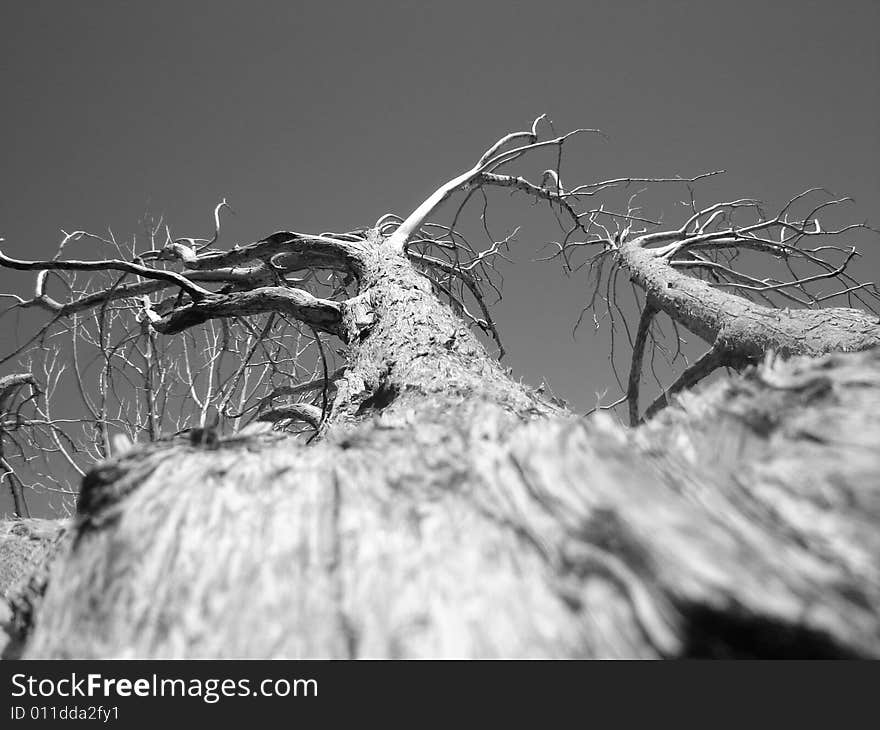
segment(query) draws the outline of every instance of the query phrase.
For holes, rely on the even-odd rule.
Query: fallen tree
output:
[[[269,409],[268,423],[306,422],[310,443],[281,431],[221,430],[219,420],[239,418],[222,388],[212,396],[223,408],[188,432],[188,438],[123,444],[85,474],[73,526],[58,540],[45,583],[29,581],[29,612],[18,610],[22,588],[11,588],[12,627],[26,656],[641,656],[862,656],[880,651],[876,546],[880,369],[876,348],[862,354],[766,363],[628,432],[604,416],[582,419],[508,376],[467,323],[501,342],[483,298],[502,241],[479,253],[451,227],[428,219],[454,193],[466,189],[466,200],[485,186],[518,187],[571,214],[584,231],[601,216],[576,212],[569,201],[633,178],[565,190],[556,168],[537,186],[499,171],[537,149],[560,150],[570,135],[539,140],[538,120],[529,131],[508,135],[485,152],[473,167],[442,186],[405,219],[385,216],[370,230],[316,235],[282,232],[229,251],[211,250],[216,241],[175,240],[130,262],[124,259],[27,261],[0,254],[4,266],[40,272],[34,298],[20,303],[45,309],[57,318],[136,297],[145,328],[167,336],[231,317],[283,315],[345,343],[345,364],[335,371],[323,356],[320,376],[270,392],[299,399]],[[774,322],[800,342],[820,316],[829,336],[813,349],[780,348],[780,340],[731,336],[726,299],[717,306],[672,264],[698,246],[687,223],[680,237],[661,241],[627,229],[588,241],[631,271],[655,308],[739,357],[722,363],[745,367],[777,348],[785,355],[869,348],[880,334],[870,315],[776,310]],[[46,271],[119,272],[112,286],[61,303],[46,293]],[[323,281],[293,274],[318,269],[329,273]],[[842,343],[856,318],[860,338]],[[832,458],[846,438],[847,459]],[[679,245],[672,255],[650,244]],[[716,312],[717,328],[709,328],[706,311]],[[566,256],[575,242],[567,239],[558,248]]]

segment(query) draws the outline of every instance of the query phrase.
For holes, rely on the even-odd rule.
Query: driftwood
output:
[[[451,409],[449,399],[421,399],[418,411],[399,407],[309,448],[264,437],[223,441],[209,450],[175,442],[137,451],[100,466],[86,478],[76,523],[62,539],[42,603],[33,615],[14,617],[27,635],[25,657],[529,657],[880,657],[880,349],[864,352],[769,363],[682,397],[650,423],[632,431],[605,417],[579,418],[541,414],[525,421],[497,403],[466,392]],[[19,526],[4,529],[4,556]],[[17,588],[6,593],[17,612]]]

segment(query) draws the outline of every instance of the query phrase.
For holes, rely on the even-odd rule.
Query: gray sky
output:
[[[203,235],[216,201],[226,196],[236,211],[223,232],[226,243],[253,241],[281,228],[316,232],[368,225],[388,210],[406,214],[440,183],[464,169],[496,138],[546,112],[561,132],[578,126],[599,127],[610,135],[610,143],[587,138],[568,148],[565,170],[571,183],[622,175],[665,176],[725,168],[729,174],[699,190],[703,200],[754,195],[776,205],[817,184],[856,198],[852,218],[880,224],[880,2],[820,2],[635,2],[322,2],[6,2],[0,7],[3,173],[0,183],[0,233],[11,256],[50,256],[64,227],[133,233],[145,211],[165,214],[178,235]],[[564,277],[556,265],[530,263],[541,243],[558,235],[551,216],[536,214],[527,201],[503,195],[490,214],[499,234],[524,223],[512,255],[521,265],[506,268],[505,300],[495,310],[515,374],[537,384],[542,378],[579,409],[588,408],[599,390],[614,391],[604,338],[583,329],[575,342],[570,333],[586,295],[583,276]],[[24,293],[31,285],[27,276],[0,271],[0,288]],[[865,280],[880,272],[877,238],[861,269]],[[4,351],[17,334],[5,331]]]

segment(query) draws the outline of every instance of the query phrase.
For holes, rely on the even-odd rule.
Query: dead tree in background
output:
[[[820,362],[767,363],[734,389],[717,388],[700,413],[673,412],[664,423],[628,433],[605,418],[581,419],[509,377],[473,331],[474,327],[501,342],[485,301],[505,239],[479,252],[457,230],[458,210],[449,226],[429,220],[445,200],[464,190],[466,201],[491,186],[521,189],[560,207],[589,232],[605,211],[584,218],[569,202],[625,180],[565,189],[556,166],[536,185],[505,172],[510,165],[543,149],[558,152],[575,133],[541,140],[539,118],[530,130],[502,137],[469,169],[440,187],[406,218],[384,216],[370,229],[339,234],[279,232],[247,245],[217,251],[217,236],[206,241],[175,239],[132,258],[25,260],[0,255],[2,266],[39,272],[35,297],[18,304],[44,308],[57,320],[94,308],[135,305],[147,335],[180,335],[206,325],[257,316],[280,317],[334,339],[343,362],[341,372],[325,357],[310,380],[274,385],[259,401],[321,389],[314,402],[288,401],[273,415],[307,423],[311,442],[284,434],[213,433],[206,420],[185,439],[160,439],[119,450],[86,473],[75,517],[44,584],[29,592],[28,605],[40,604],[26,621],[12,617],[27,656],[535,656],[880,655],[876,489],[879,466],[871,444],[859,443],[835,478],[822,465],[831,451],[831,405],[844,403],[836,432],[877,434],[878,363],[875,354]],[[664,276],[684,276],[670,263],[699,253],[694,241],[663,259],[646,234],[626,231],[588,242],[629,269],[657,306],[700,334],[782,350],[777,341],[732,338],[722,317],[710,333],[697,302],[669,296],[666,278],[652,285],[655,258]],[[59,302],[44,288],[49,272],[112,272],[113,284]],[[779,309],[776,317],[790,328],[815,321]],[[695,238],[691,225],[710,226],[698,215],[670,245]],[[795,457],[813,468],[806,476],[787,462]],[[868,325],[858,347],[868,347],[872,333]],[[835,314],[824,323],[837,335]],[[578,241],[560,243],[563,255]],[[812,433],[806,446],[795,433]]]
[[[33,376],[29,373],[15,373],[0,378],[0,466],[3,470],[3,478],[9,486],[16,517],[31,517],[27,506],[24,483],[6,457],[6,446],[4,442],[8,440],[21,450],[21,445],[16,441],[15,433],[23,429],[32,428],[37,425],[32,419],[22,418],[22,410],[27,403],[39,395],[39,389]],[[23,400],[16,399],[17,392],[25,386],[29,387],[31,395]],[[29,438],[31,445],[36,440],[32,432]]]
[[[78,268],[40,271],[32,299],[6,294],[14,302],[4,314],[41,309],[53,317],[4,362],[16,358],[34,384],[40,383],[41,393],[25,401],[34,412],[16,422],[17,431],[28,427],[26,438],[16,438],[6,471],[28,491],[59,498],[50,502],[56,512],[69,513],[79,481],[97,461],[124,453],[134,444],[188,436],[194,430],[210,425],[229,435],[256,430],[260,423],[273,423],[297,434],[309,429],[285,416],[285,410],[324,400],[339,372],[338,352],[325,347],[315,330],[281,313],[213,320],[173,338],[163,337],[150,324],[144,307],[165,307],[163,280],[127,281],[112,269],[102,270],[85,262],[87,275],[78,274]],[[161,261],[184,242],[204,248],[216,242],[225,201],[215,208],[213,236],[205,239],[174,239],[162,219],[147,221],[145,234],[123,243],[111,232],[101,235],[79,231],[65,234],[55,255],[57,261],[74,246],[113,251],[121,261]],[[242,272],[193,272],[186,274],[196,281],[214,281],[227,288]],[[63,304],[51,296],[48,289],[59,286],[68,298]],[[325,370],[329,375],[327,390],[322,387]],[[10,422],[5,431],[11,439]]]

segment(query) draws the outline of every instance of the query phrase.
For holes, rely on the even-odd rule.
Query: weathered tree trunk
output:
[[[708,351],[687,368],[645,411],[644,417],[649,418],[666,406],[671,396],[696,384],[719,367],[741,368],[756,363],[769,352],[784,357],[796,355],[819,356],[833,352],[855,352],[880,345],[880,318],[875,314],[852,308],[780,309],[761,305],[736,294],[720,290],[701,280],[679,272],[670,264],[668,247],[655,248],[648,245],[673,239],[672,247],[679,245],[675,239],[684,236],[679,232],[648,235],[621,243],[616,253],[623,267],[630,272],[632,282],[645,292],[645,304],[637,332],[627,394],[631,425],[639,421],[638,393],[643,354],[653,317],[659,312],[663,312],[709,344]]]
[[[777,364],[692,397],[642,430],[626,431],[605,418],[577,419],[509,378],[462,323],[438,299],[402,253],[379,246],[360,257],[358,309],[342,311],[351,357],[317,441],[308,447],[289,439],[229,438],[209,449],[175,443],[154,444],[101,464],[84,480],[77,518],[51,568],[45,594],[23,647],[27,657],[496,657],[880,656],[880,456],[880,351]]]
[[[770,349],[783,356],[800,355],[818,356],[831,352],[859,351],[880,344],[880,318],[858,309],[840,307],[811,309],[778,309],[757,304],[737,295],[721,291],[700,280],[678,272],[668,263],[661,250],[645,247],[643,238],[621,244],[619,254],[622,263],[631,273],[634,282],[643,289],[649,302],[707,342],[727,353],[731,361],[756,361]]]

